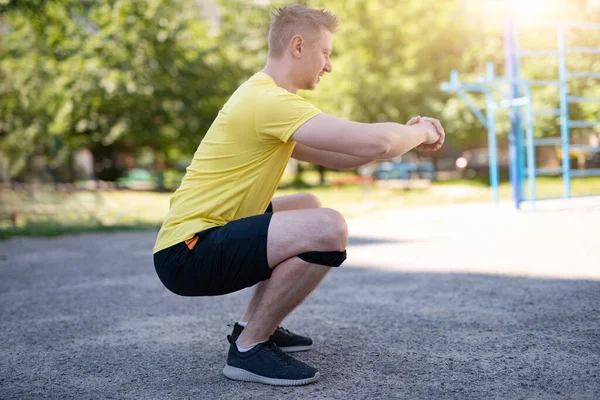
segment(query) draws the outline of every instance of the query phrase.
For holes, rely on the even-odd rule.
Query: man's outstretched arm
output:
[[[368,124],[349,121],[329,116],[324,114],[320,114],[309,120],[296,130],[291,138],[298,143],[314,149],[343,154],[370,160],[377,159],[390,159],[403,154],[418,146],[423,150],[428,151],[437,150],[443,144],[444,136],[443,129],[437,120],[424,118],[413,125],[405,125],[389,122]]]
[[[332,169],[342,170],[345,169],[354,169],[376,160],[375,158],[370,158],[360,157],[334,152],[316,149],[310,147],[300,143],[296,143],[292,157],[300,161],[304,161],[323,166]],[[418,116],[409,120],[406,125],[409,126],[419,123],[422,117]]]

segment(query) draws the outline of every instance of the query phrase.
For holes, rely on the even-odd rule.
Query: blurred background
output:
[[[435,154],[411,152],[395,160],[367,165],[357,170],[334,171],[303,163],[290,162],[277,195],[309,190],[321,198],[325,206],[334,207],[350,218],[372,211],[412,206],[490,201],[488,131],[457,93],[440,89],[455,68],[463,81],[479,82],[492,62],[497,76],[505,75],[506,21],[571,21],[600,24],[600,0],[541,1],[461,0],[330,0],[326,1],[210,0],[0,0],[0,236],[43,235],[90,230],[157,228],[167,212],[169,195],[176,189],[196,149],[219,110],[237,86],[265,65],[268,27],[272,7],[297,3],[331,10],[341,18],[340,31],[334,36],[333,73],[326,75],[316,91],[299,93],[327,113],[361,122],[394,121],[404,123],[415,115],[438,117],[448,134],[444,148]],[[535,149],[537,167],[551,172],[535,180],[538,197],[561,197],[564,192],[563,176],[558,171],[566,158],[559,143]],[[567,153],[571,168],[591,171],[600,168],[599,144],[600,126],[590,123],[573,133],[571,139],[582,147]],[[590,76],[569,84],[569,90],[590,99],[600,94],[600,52],[589,51],[568,58],[569,71],[592,71]],[[510,112],[499,112],[495,120],[500,201],[510,201],[509,164]],[[555,26],[522,28],[518,33],[519,42],[525,48],[554,49],[558,46]],[[533,80],[556,79],[560,57],[541,57],[521,63],[521,75]],[[534,136],[538,139],[560,137],[560,115],[551,114],[536,117]],[[576,30],[567,32],[570,47],[600,49],[600,30]],[[600,121],[600,102],[585,101],[569,106],[570,120]],[[600,194],[600,177],[581,174],[571,182],[572,195]],[[538,89],[534,100],[548,109],[559,109],[561,100],[557,85]],[[476,108],[486,109],[485,99],[475,94],[469,99]]]

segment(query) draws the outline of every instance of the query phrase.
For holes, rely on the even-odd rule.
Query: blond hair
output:
[[[307,36],[312,34],[319,33],[322,28],[328,29],[331,33],[335,33],[339,24],[339,18],[334,14],[327,10],[323,9],[318,10],[299,5],[293,5],[274,9],[270,26],[268,38],[269,51],[268,56],[278,57],[283,54],[287,45],[292,37],[298,34]]]

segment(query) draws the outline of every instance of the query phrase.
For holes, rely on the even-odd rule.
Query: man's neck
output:
[[[279,86],[296,95],[298,89],[292,84],[292,81],[287,73],[288,69],[280,62],[269,59],[265,67],[260,71],[270,76],[275,82]]]

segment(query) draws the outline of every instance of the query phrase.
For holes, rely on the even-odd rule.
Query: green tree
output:
[[[15,176],[24,170],[32,154],[40,153],[51,155],[53,166],[65,164],[72,150],[82,145],[98,149],[108,146],[137,148],[148,146],[158,149],[170,159],[193,152],[231,91],[232,82],[239,79],[237,66],[227,64],[215,36],[208,33],[208,24],[202,21],[197,4],[192,1],[162,0],[113,0],[96,2],[40,1],[33,7],[22,2],[12,2],[3,10],[2,21],[4,28],[0,58],[0,74],[6,78],[0,88],[0,143],[9,162],[11,175]]]

